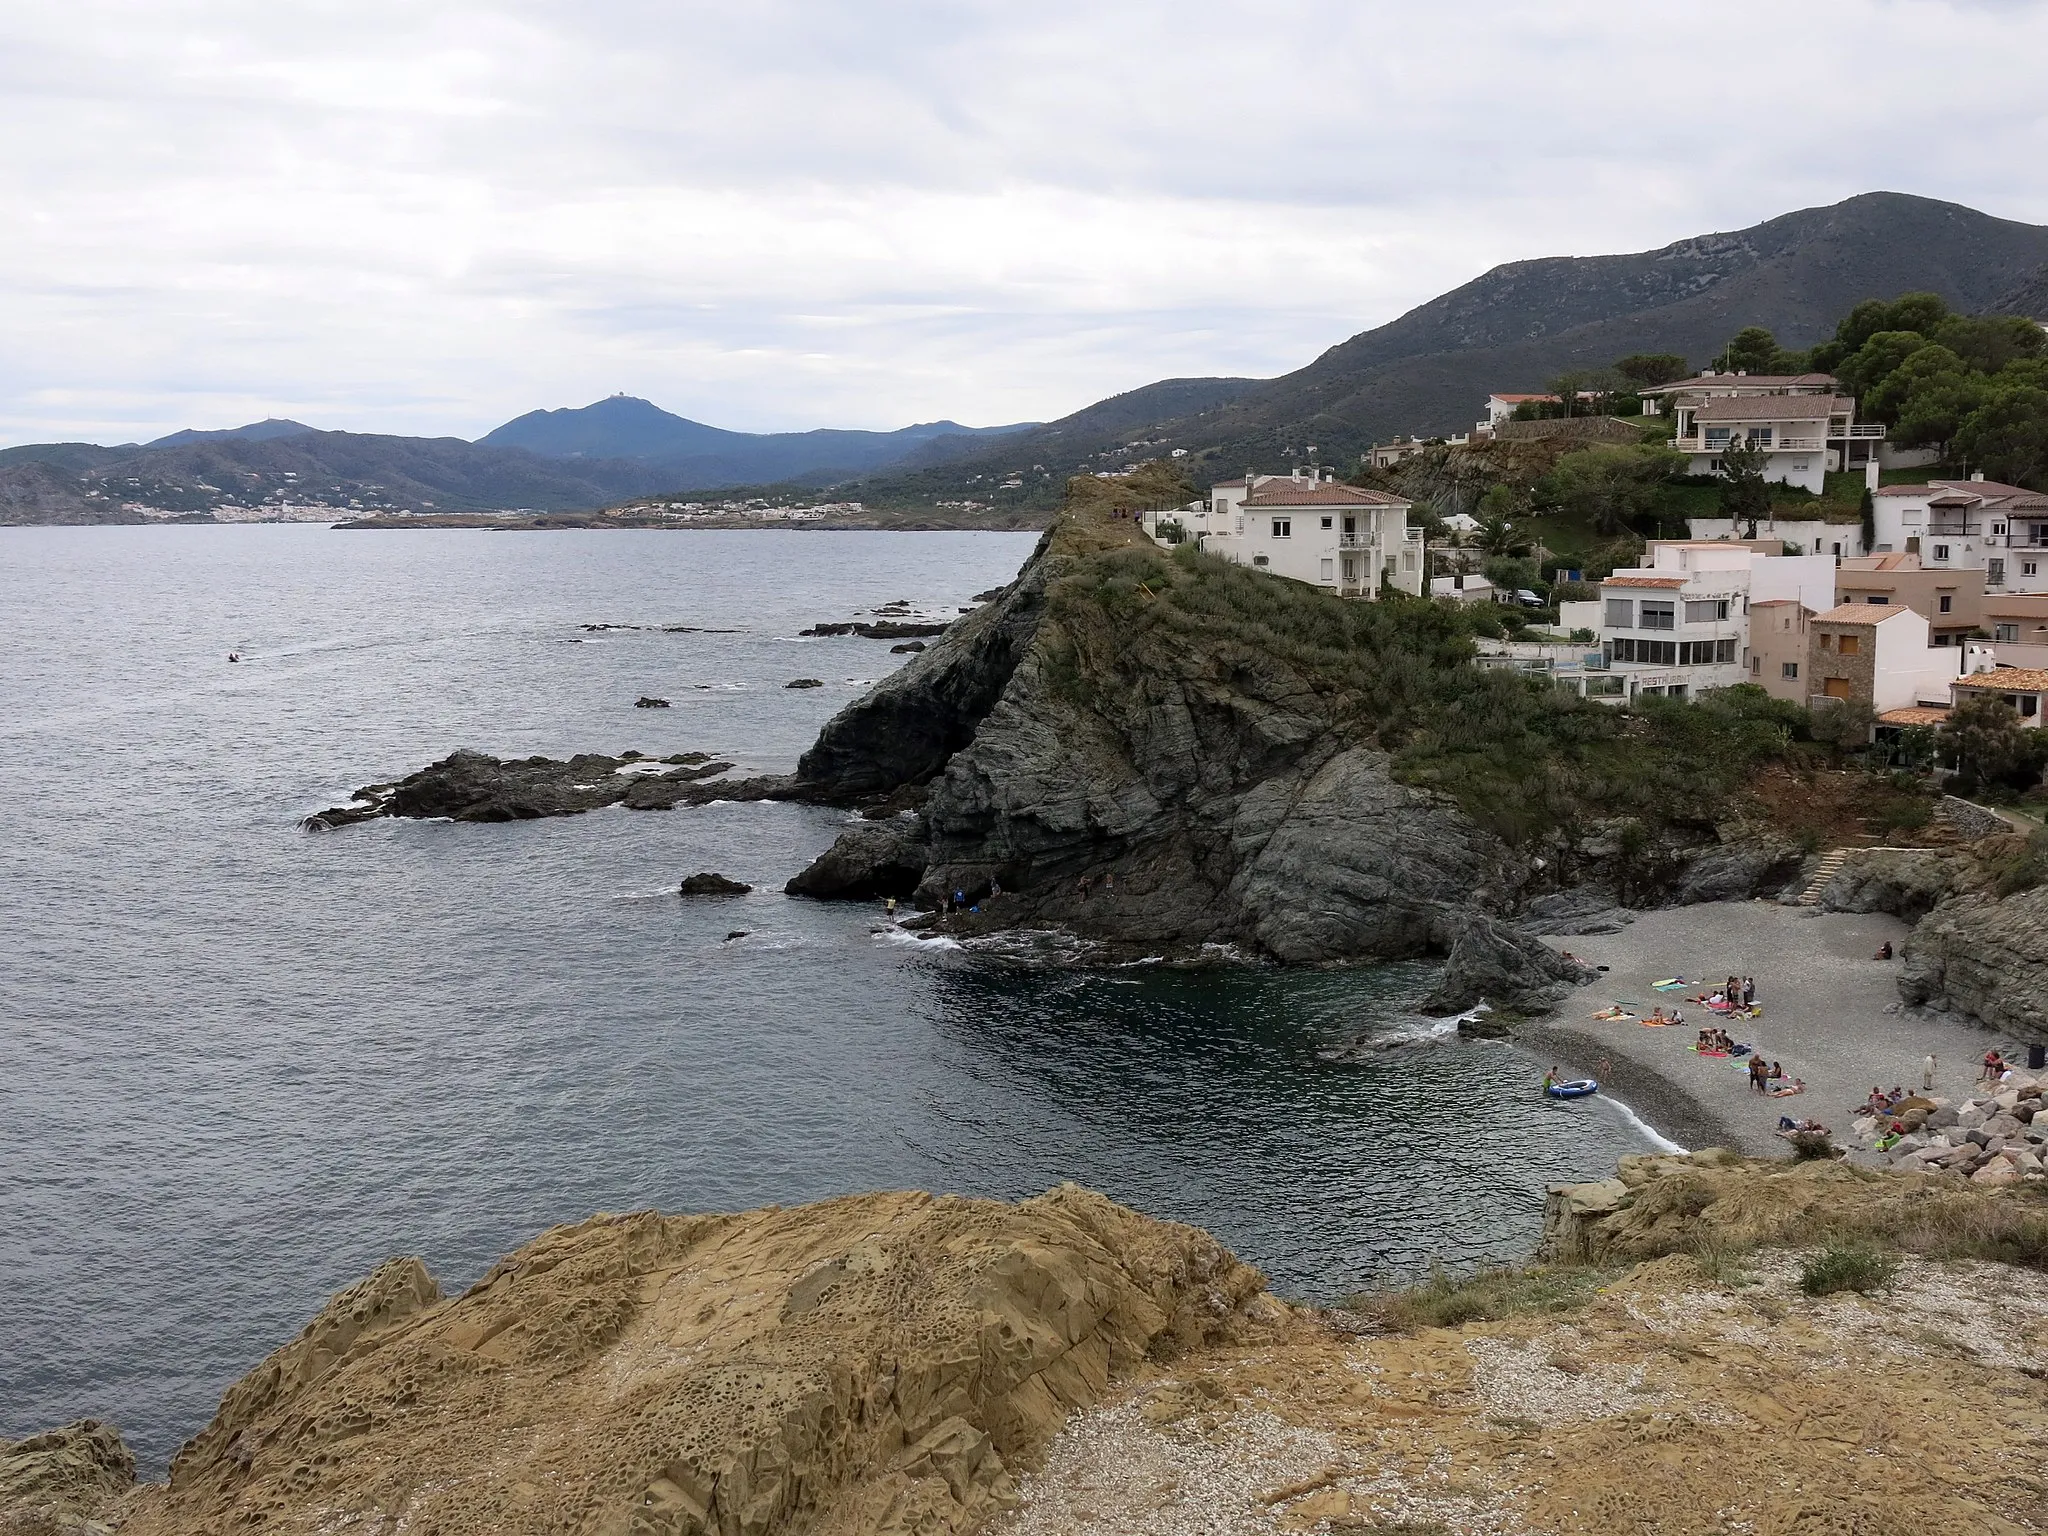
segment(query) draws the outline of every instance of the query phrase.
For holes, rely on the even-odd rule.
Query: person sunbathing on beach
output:
[[[1782,1097],[1800,1095],[1806,1090],[1803,1079],[1795,1078],[1787,1082],[1777,1082],[1770,1085],[1766,1091],[1772,1096]]]

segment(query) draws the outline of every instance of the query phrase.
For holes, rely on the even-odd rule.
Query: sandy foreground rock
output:
[[[963,1530],[1013,1496],[1012,1465],[1033,1463],[1067,1416],[1149,1361],[1209,1345],[1284,1315],[1256,1274],[1201,1231],[1148,1220],[1090,1193],[1067,1187],[1018,1206],[905,1193],[727,1216],[608,1216],[552,1232],[506,1259],[461,1297],[445,1300],[417,1260],[395,1260],[334,1300],[304,1332],[229,1391],[215,1420],[173,1460],[169,1487],[140,1491],[120,1528],[138,1534],[229,1530],[591,1533],[944,1532]]]
[[[1397,1309],[1292,1309],[1205,1233],[1145,1218],[1072,1186],[1017,1205],[895,1193],[724,1216],[607,1216],[545,1234],[452,1300],[414,1259],[384,1264],[229,1391],[214,1421],[177,1456],[169,1483],[123,1491],[133,1466],[110,1431],[87,1424],[0,1450],[0,1532],[48,1532],[673,1533],[677,1536],[1164,1536],[1321,1531],[1762,1533],[1767,1536],[2048,1530],[2048,1274],[2005,1264],[1908,1259],[1885,1290],[1810,1299],[1799,1291],[1800,1246],[1849,1213],[1870,1233],[2006,1230],[2036,1244],[2048,1206],[2025,1190],[1977,1191],[1955,1180],[1705,1154],[1625,1159],[1616,1179],[1553,1190],[1541,1296],[1455,1325],[1402,1331]]]

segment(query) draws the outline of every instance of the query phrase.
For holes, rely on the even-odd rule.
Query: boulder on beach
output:
[[[679,894],[685,897],[704,896],[734,896],[747,894],[753,889],[750,885],[737,881],[716,872],[701,871],[682,880],[679,887]]]

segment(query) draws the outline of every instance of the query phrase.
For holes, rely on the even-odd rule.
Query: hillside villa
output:
[[[1421,595],[1425,576],[1423,531],[1407,524],[1412,503],[1393,494],[1337,483],[1333,473],[1307,465],[1288,475],[1247,474],[1246,478],[1214,484],[1207,497],[1178,510],[1144,513],[1143,526],[1158,539],[1161,523],[1174,523],[1210,554],[1353,598],[1376,600],[1382,581],[1409,595]]]
[[[1733,442],[1747,441],[1765,453],[1765,479],[1821,493],[1826,472],[1861,469],[1876,462],[1887,430],[1881,425],[1855,422],[1855,400],[1835,394],[1836,380],[1827,374],[1761,375],[1707,371],[1686,380],[1640,390],[1646,414],[1670,414],[1673,419],[1672,447],[1690,456],[1689,474],[1719,474],[1721,453]]]

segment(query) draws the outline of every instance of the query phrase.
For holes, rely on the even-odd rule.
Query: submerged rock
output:
[[[616,757],[581,753],[565,761],[539,757],[508,761],[473,751],[458,751],[401,781],[365,786],[349,804],[308,816],[302,824],[307,830],[327,830],[382,817],[499,822],[578,814],[617,803],[640,809],[663,809],[688,801],[747,797],[740,786],[704,786],[699,782],[728,772],[734,765],[693,752],[655,761],[635,752]]]
[[[637,699],[634,707],[645,709],[666,709],[672,707],[670,702],[666,699],[649,696],[642,696]]]
[[[786,689],[811,689],[818,688],[823,686],[822,680],[813,678],[800,678],[789,681],[784,685]]]
[[[943,634],[949,626],[944,623],[911,622],[893,619],[882,619],[875,621],[859,621],[821,624],[799,631],[803,637],[828,637],[853,635],[865,638],[894,640],[931,637]]]

